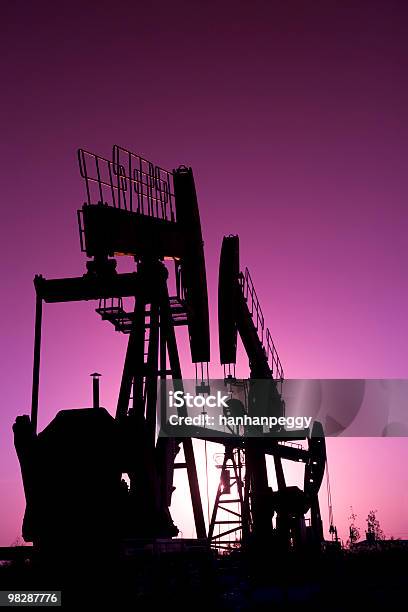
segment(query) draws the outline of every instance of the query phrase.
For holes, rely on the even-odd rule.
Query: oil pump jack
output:
[[[299,548],[309,545],[319,546],[323,540],[323,531],[319,505],[318,494],[325,470],[326,458],[325,440],[321,424],[315,420],[312,432],[305,431],[292,440],[286,432],[277,433],[273,438],[256,437],[232,438],[225,442],[226,449],[221,469],[221,475],[209,529],[209,537],[215,547],[226,548],[222,538],[229,533],[240,533],[239,541],[244,545],[251,539],[265,544],[274,542],[280,549]],[[238,334],[242,342],[249,361],[250,375],[246,406],[232,408],[249,413],[280,417],[284,415],[285,405],[282,397],[283,369],[269,329],[265,327],[264,316],[248,269],[240,272],[238,235],[223,238],[220,261],[218,296],[218,317],[220,360],[223,365],[226,378],[234,386]],[[305,464],[303,489],[286,485],[282,459]],[[273,492],[269,484],[266,460],[267,454],[273,457],[278,490]],[[233,517],[219,522],[228,525],[228,530],[217,534],[215,530],[220,509]],[[239,512],[230,509],[231,493],[235,494]],[[307,442],[307,448],[303,448],[298,440],[303,437]],[[306,527],[305,516],[310,510],[310,524]],[[272,527],[274,514],[276,519],[276,528]],[[246,473],[243,479],[242,470]]]
[[[325,444],[321,428],[317,422],[311,435],[306,431],[307,450],[287,440],[287,436],[273,439],[226,437],[222,442],[225,449],[219,486],[207,535],[205,526],[192,438],[156,437],[158,382],[171,378],[175,389],[182,390],[182,374],[174,328],[187,325],[191,359],[201,373],[207,371],[210,358],[208,302],[204,253],[197,197],[192,170],[183,166],[170,172],[115,144],[111,160],[81,149],[78,153],[80,173],[84,181],[87,199],[78,213],[81,250],[87,255],[86,273],[81,277],[52,279],[35,276],[36,312],[31,416],[18,417],[13,428],[26,498],[23,536],[44,551],[55,549],[62,539],[74,546],[85,539],[96,549],[113,550],[119,538],[171,538],[179,533],[170,516],[174,469],[186,469],[197,537],[221,548],[223,534],[215,534],[217,514],[232,488],[224,486],[232,464],[240,509],[237,524],[227,532],[240,530],[243,544],[252,538],[260,543],[275,540],[285,546],[301,546],[306,538],[304,515],[311,510],[310,536],[319,543],[323,536],[317,495],[325,468]],[[98,300],[96,312],[119,332],[129,335],[115,418],[97,404],[91,408],[60,411],[44,430],[37,434],[37,424],[43,303]],[[235,235],[223,239],[219,278],[219,338],[221,363],[226,367],[228,384],[238,384],[231,372],[235,366],[238,334],[244,344],[250,367],[247,413],[265,401],[268,413],[281,416],[285,409],[281,394],[283,370],[261,310],[249,272],[239,270],[239,241]],[[305,463],[304,490],[286,486],[281,459]],[[136,271],[128,273],[116,272],[116,256],[127,255],[135,259]],[[273,492],[268,481],[266,455],[273,456],[279,490]],[[169,295],[167,259],[173,261],[175,294]],[[255,380],[267,381],[267,393],[259,394]],[[125,298],[134,298],[134,308],[127,311],[124,306]],[[181,445],[184,452],[184,462],[175,462]],[[276,512],[276,528],[272,529],[272,518]],[[128,474],[129,488],[121,476]]]
[[[14,427],[16,448],[21,465],[27,504],[23,528],[23,536],[44,546],[56,540],[60,525],[81,524],[86,535],[112,532],[112,542],[118,534],[136,537],[171,537],[178,533],[168,511],[171,501],[174,467],[185,468],[188,476],[197,537],[205,538],[206,534],[192,440],[155,439],[156,426],[157,382],[171,376],[180,387],[182,377],[174,327],[187,324],[192,359],[194,363],[208,362],[210,357],[209,328],[206,277],[199,213],[192,169],[183,166],[170,173],[118,146],[114,146],[111,160],[82,150],[78,152],[80,172],[85,184],[87,200],[78,214],[81,248],[89,259],[86,273],[81,277],[49,280],[37,275],[34,282],[37,298],[31,418],[20,417]],[[98,315],[129,336],[115,419],[103,409],[73,410],[61,411],[42,433],[36,434],[38,404],[42,303],[99,300]],[[136,263],[136,272],[117,274],[115,255],[131,255]],[[169,296],[165,258],[174,260],[176,295]],[[123,299],[127,297],[134,297],[134,309],[129,313],[123,309]],[[186,462],[175,466],[175,457],[182,443]],[[97,473],[84,481],[83,474],[91,464]],[[121,478],[122,473],[128,473],[130,484],[128,493]],[[72,507],[74,498],[78,500],[78,490],[82,499],[81,509]],[[95,508],[88,518],[83,507]]]

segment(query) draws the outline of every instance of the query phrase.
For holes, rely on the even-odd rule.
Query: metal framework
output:
[[[153,520],[162,525],[149,533],[158,536],[177,534],[169,513],[173,488],[173,472],[175,468],[185,468],[188,477],[197,538],[207,538],[192,442],[188,437],[181,440],[161,438],[156,441],[157,398],[158,381],[164,382],[170,376],[180,388],[182,376],[174,328],[181,325],[188,326],[192,359],[197,365],[209,362],[209,326],[205,268],[198,208],[192,171],[184,166],[170,173],[115,144],[111,160],[83,150],[78,151],[80,173],[84,180],[87,200],[78,215],[81,250],[88,254],[87,272],[83,277],[47,280],[40,276],[35,277],[36,308],[31,425],[35,436],[37,427],[43,301],[52,302],[99,300],[96,312],[117,330],[128,335],[128,343],[116,411],[116,419],[122,426],[131,449],[132,444],[143,444],[145,464],[140,466],[129,450],[123,470],[129,475],[131,497],[149,492]],[[137,269],[134,273],[117,274],[115,260],[110,257],[124,252],[135,258]],[[169,296],[167,285],[168,271],[163,262],[165,256],[173,259],[176,278],[177,295]],[[134,310],[127,313],[123,306],[124,297],[134,297]],[[175,464],[175,458],[182,445],[186,462]]]
[[[224,538],[232,533],[244,547],[252,543],[263,546],[273,543],[285,549],[303,546],[307,540],[319,544],[323,538],[318,496],[326,461],[325,443],[321,424],[315,423],[313,432],[304,431],[305,447],[278,433],[276,437],[254,438],[225,433],[221,437],[208,430],[197,431],[201,439],[223,444],[225,450],[219,463],[220,479],[207,535],[202,506],[192,439],[156,437],[158,394],[164,392],[166,380],[172,378],[174,390],[183,390],[182,375],[175,330],[179,326],[187,326],[192,362],[196,364],[197,393],[208,393],[208,365],[210,353],[207,283],[199,210],[192,169],[182,166],[170,172],[115,144],[111,160],[81,149],[78,153],[79,169],[85,185],[86,201],[78,213],[80,247],[88,258],[85,275],[75,278],[49,279],[35,276],[36,308],[31,419],[15,423],[15,436],[26,494],[28,521],[35,538],[41,538],[41,528],[47,534],[47,526],[36,527],[39,475],[34,473],[33,449],[42,434],[37,433],[43,303],[98,300],[97,314],[128,338],[114,424],[106,412],[99,425],[120,433],[121,446],[119,468],[129,476],[129,495],[125,495],[130,517],[129,536],[172,537],[178,532],[170,516],[174,469],[186,469],[197,537],[218,548],[229,547]],[[225,368],[227,384],[234,385],[238,335],[249,359],[250,375],[244,409],[248,415],[255,414],[262,401],[269,416],[283,416],[285,409],[282,393],[284,371],[248,270],[240,271],[238,236],[228,236],[223,239],[219,271],[218,316],[220,359]],[[281,459],[304,463],[305,467],[304,489],[287,486]],[[135,272],[120,274],[115,270],[117,255],[130,255],[135,262]],[[176,295],[168,295],[168,272],[164,259],[173,260]],[[278,487],[274,492],[269,484],[266,458],[269,454],[273,459]],[[144,499],[142,524],[134,525],[139,497]],[[97,380],[99,375],[94,373],[94,407],[101,413]],[[135,307],[126,311],[124,298],[133,298]],[[185,462],[174,461],[182,445]],[[260,379],[268,384],[259,391],[256,381]],[[46,451],[50,434],[46,432],[43,445]],[[306,528],[305,515],[311,514],[310,525]],[[181,408],[180,416],[186,416],[185,408]],[[91,416],[84,410],[84,421]],[[63,415],[69,425],[70,415]]]
[[[323,536],[318,497],[318,493],[325,469],[326,455],[323,431],[319,423],[315,423],[313,432],[303,432],[308,444],[307,451],[300,445],[289,440],[286,433],[279,439],[279,433],[265,445],[264,441],[258,438],[244,438],[241,442],[245,457],[245,495],[239,497],[240,510],[238,514],[245,528],[241,530],[243,546],[248,543],[250,534],[254,541],[262,542],[275,540],[276,544],[284,549],[303,546],[307,540],[318,545],[322,542]],[[269,330],[265,325],[264,317],[252,279],[247,268],[244,273],[239,271],[239,236],[224,237],[221,253],[219,279],[218,304],[219,341],[221,362],[227,372],[235,372],[238,333],[242,341],[249,360],[250,376],[248,397],[244,409],[250,415],[262,400],[269,415],[283,416],[285,409],[282,393],[284,375],[283,368]],[[304,490],[287,486],[281,461],[283,457],[298,462],[305,462]],[[269,484],[266,462],[266,454],[273,455],[278,490],[274,492]],[[213,521],[222,505],[222,483],[220,483],[213,510]],[[257,379],[270,380],[271,384],[267,387],[262,386],[261,394],[265,395],[266,387],[268,395],[267,402],[259,396]],[[309,510],[311,514],[310,526],[306,529],[305,515]],[[231,446],[225,452],[225,461],[231,460]],[[272,517],[276,514],[276,529],[272,528]],[[230,384],[234,384],[234,377],[230,374],[229,378]]]
[[[236,449],[231,445],[226,445],[222,458],[222,462],[216,465],[220,470],[220,480],[218,486],[209,528],[208,537],[211,546],[220,549],[230,549],[230,542],[225,542],[225,537],[231,534],[235,535],[235,542],[240,544],[249,538],[252,526],[249,495],[248,478],[245,482],[245,452],[241,448]],[[227,514],[228,519],[220,518],[220,514]],[[216,525],[225,527],[216,532]]]

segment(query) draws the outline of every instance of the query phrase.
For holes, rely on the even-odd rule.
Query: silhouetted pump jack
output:
[[[85,183],[87,200],[78,214],[81,249],[89,258],[84,276],[49,280],[37,275],[34,281],[36,293],[36,316],[31,417],[18,418],[14,427],[15,442],[21,465],[27,504],[23,530],[25,539],[35,542],[42,550],[60,546],[62,542],[76,543],[87,534],[86,541],[118,542],[118,538],[144,538],[173,537],[179,533],[169,513],[173,489],[173,474],[176,467],[186,469],[197,537],[205,540],[206,533],[192,441],[188,439],[156,438],[158,383],[171,377],[182,390],[182,376],[175,332],[176,326],[187,326],[192,362],[200,364],[209,362],[210,355],[208,307],[205,263],[197,199],[192,170],[183,166],[171,173],[116,145],[110,160],[81,150],[78,154],[81,175]],[[43,303],[100,300],[96,313],[128,337],[128,341],[115,419],[99,406],[99,389],[97,372],[93,379],[93,409],[63,411],[37,436],[37,423]],[[130,255],[137,266],[133,273],[118,274],[115,256]],[[175,295],[169,295],[167,270],[163,259],[173,261]],[[134,309],[127,313],[123,306],[123,298],[134,298]],[[174,464],[181,445],[184,452],[185,463]],[[129,488],[121,477],[127,473]]]
[[[208,392],[208,363],[210,359],[209,320],[205,262],[197,198],[192,170],[182,166],[170,173],[127,150],[115,145],[110,160],[82,150],[78,152],[80,172],[85,184],[87,200],[78,214],[81,249],[88,258],[84,276],[49,280],[35,276],[36,312],[31,416],[18,417],[13,428],[26,499],[23,533],[49,559],[75,557],[79,549],[103,560],[117,558],[120,542],[127,539],[172,538],[179,533],[170,516],[174,469],[186,469],[197,538],[216,548],[226,547],[224,536],[235,533],[243,547],[255,542],[257,547],[276,544],[278,549],[301,548],[309,544],[319,547],[323,539],[318,494],[325,468],[326,452],[322,426],[315,422],[313,432],[304,431],[307,449],[278,436],[266,439],[231,436],[216,440],[225,446],[220,481],[207,534],[206,530],[192,440],[157,437],[158,388],[172,378],[174,391],[184,391],[175,328],[186,325],[192,361],[203,374],[196,387]],[[98,300],[97,314],[128,338],[115,418],[100,406],[98,372],[93,373],[93,408],[60,411],[43,431],[37,432],[43,302],[50,303]],[[226,413],[283,415],[286,409],[282,398],[283,368],[268,329],[248,270],[240,273],[238,236],[224,237],[219,271],[218,316],[220,357],[228,384],[234,384],[238,334],[248,357],[250,373],[246,406],[232,399]],[[304,489],[286,485],[281,459],[305,464]],[[115,256],[130,255],[136,264],[134,273],[118,273]],[[278,487],[274,492],[268,481],[266,455],[273,457]],[[218,520],[218,513],[228,502],[239,503],[230,520]],[[163,262],[167,259],[174,263],[174,295],[169,294],[169,270]],[[123,299],[134,298],[134,308],[126,312]],[[184,462],[175,463],[181,446],[184,453]],[[216,531],[216,525],[228,525],[226,531]],[[305,514],[310,511],[310,525],[306,527]],[[184,406],[178,415],[188,416]],[[202,438],[212,441],[209,431]],[[236,493],[237,499],[225,498]]]

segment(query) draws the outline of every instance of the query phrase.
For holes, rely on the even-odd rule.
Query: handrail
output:
[[[245,268],[245,274],[240,273],[239,277],[239,281],[245,298],[259,336],[262,343],[263,343],[264,326],[264,317],[256,291],[251,277],[248,268]]]
[[[175,221],[175,201],[173,183],[173,173],[167,171],[142,157],[114,144],[112,159],[105,158],[83,149],[78,149],[78,158],[80,174],[85,182],[86,191],[88,204],[102,204],[169,221]]]
[[[283,368],[279,358],[278,353],[270,333],[269,328],[267,328],[266,333],[266,355],[274,378],[283,381],[284,375]]]
[[[256,291],[250,273],[246,267],[244,273],[240,272],[238,278],[238,282],[243,296],[247,303],[247,306],[252,318],[260,341],[264,349],[265,353],[273,378],[282,382],[284,379],[284,374],[282,365],[276,348],[268,327],[264,333],[264,317]]]

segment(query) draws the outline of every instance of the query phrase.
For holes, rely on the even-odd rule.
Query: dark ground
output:
[[[319,611],[341,611],[360,606],[364,609],[383,610],[397,605],[407,607],[408,551],[396,549],[353,552],[335,551],[305,556],[294,554],[275,558],[272,554],[250,555],[235,553],[218,558],[206,553],[168,553],[160,555],[146,554],[122,562],[119,567],[101,570],[95,573],[91,569],[92,561],[87,562],[83,558],[76,564],[71,564],[62,581],[55,566],[41,567],[35,562],[11,563],[0,566],[0,589],[31,589],[62,590],[63,609],[79,609],[85,605],[96,609],[135,610],[140,611],[152,609],[235,612],[300,609]]]

